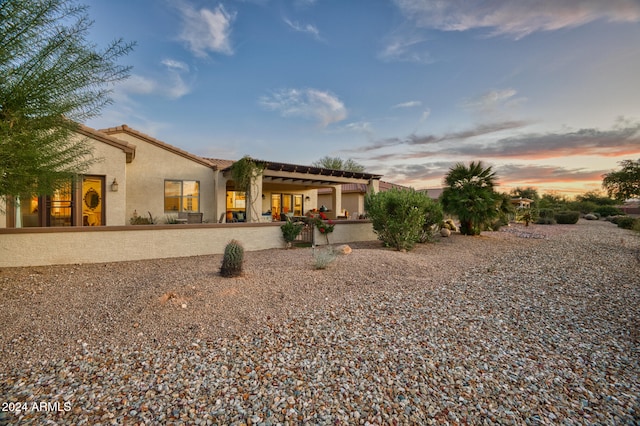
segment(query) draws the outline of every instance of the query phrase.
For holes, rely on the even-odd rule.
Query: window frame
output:
[[[168,214],[184,212],[193,212],[197,213],[201,212],[200,203],[200,199],[201,189],[199,180],[183,179],[165,179],[163,187],[163,205],[164,213]],[[179,195],[167,195],[167,183],[179,183]],[[197,196],[189,195],[185,195],[185,183],[191,183],[196,185],[197,189]],[[177,199],[178,203],[178,210],[167,210],[167,199]],[[195,198],[198,209],[194,210],[189,210],[185,209],[186,206],[193,205],[193,201]]]

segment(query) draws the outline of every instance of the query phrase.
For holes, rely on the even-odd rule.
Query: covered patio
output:
[[[342,171],[302,165],[256,160],[255,161],[265,167],[262,173],[257,176],[251,190],[246,193],[237,191],[232,179],[231,168],[233,161],[210,159],[221,168],[221,178],[218,182],[217,206],[225,206],[224,221],[268,222],[304,216],[311,211],[319,209],[318,200],[318,189],[326,188],[331,190],[332,209],[325,213],[331,219],[340,218],[342,211],[342,184],[357,184],[366,185],[368,191],[378,192],[381,175],[359,172]]]

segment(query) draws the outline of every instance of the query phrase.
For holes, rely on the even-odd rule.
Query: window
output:
[[[177,212],[186,211],[199,212],[199,181],[175,180],[166,180],[164,188],[164,208],[165,212]]]
[[[104,206],[105,182],[105,176],[87,175],[80,175],[74,179],[67,182],[54,191],[53,195],[45,196],[35,196],[26,194],[20,197],[13,198],[11,220],[7,225],[18,228],[25,227],[38,227],[42,226],[49,227],[72,226],[105,226],[105,210]]]

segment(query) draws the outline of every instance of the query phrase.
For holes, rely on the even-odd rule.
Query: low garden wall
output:
[[[96,227],[42,228],[0,229],[0,267],[15,267],[63,264],[96,263],[221,254],[229,240],[235,239],[241,242],[247,251],[251,251],[285,247],[279,223],[230,223],[228,224],[196,224]],[[331,244],[373,240],[377,238],[369,221],[337,221],[334,231],[329,238]],[[318,245],[326,244],[326,238],[315,229],[315,240]]]

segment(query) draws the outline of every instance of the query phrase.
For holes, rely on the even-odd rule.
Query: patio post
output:
[[[263,178],[262,173],[258,173],[255,177],[252,183],[249,187],[249,191],[246,195],[247,202],[246,211],[247,216],[246,221],[250,223],[253,222],[260,222],[261,215],[262,209],[262,194]]]
[[[342,209],[341,205],[342,197],[342,185],[334,185],[332,188],[331,198],[332,202],[332,210],[328,216],[328,217],[335,220],[340,213]]]

